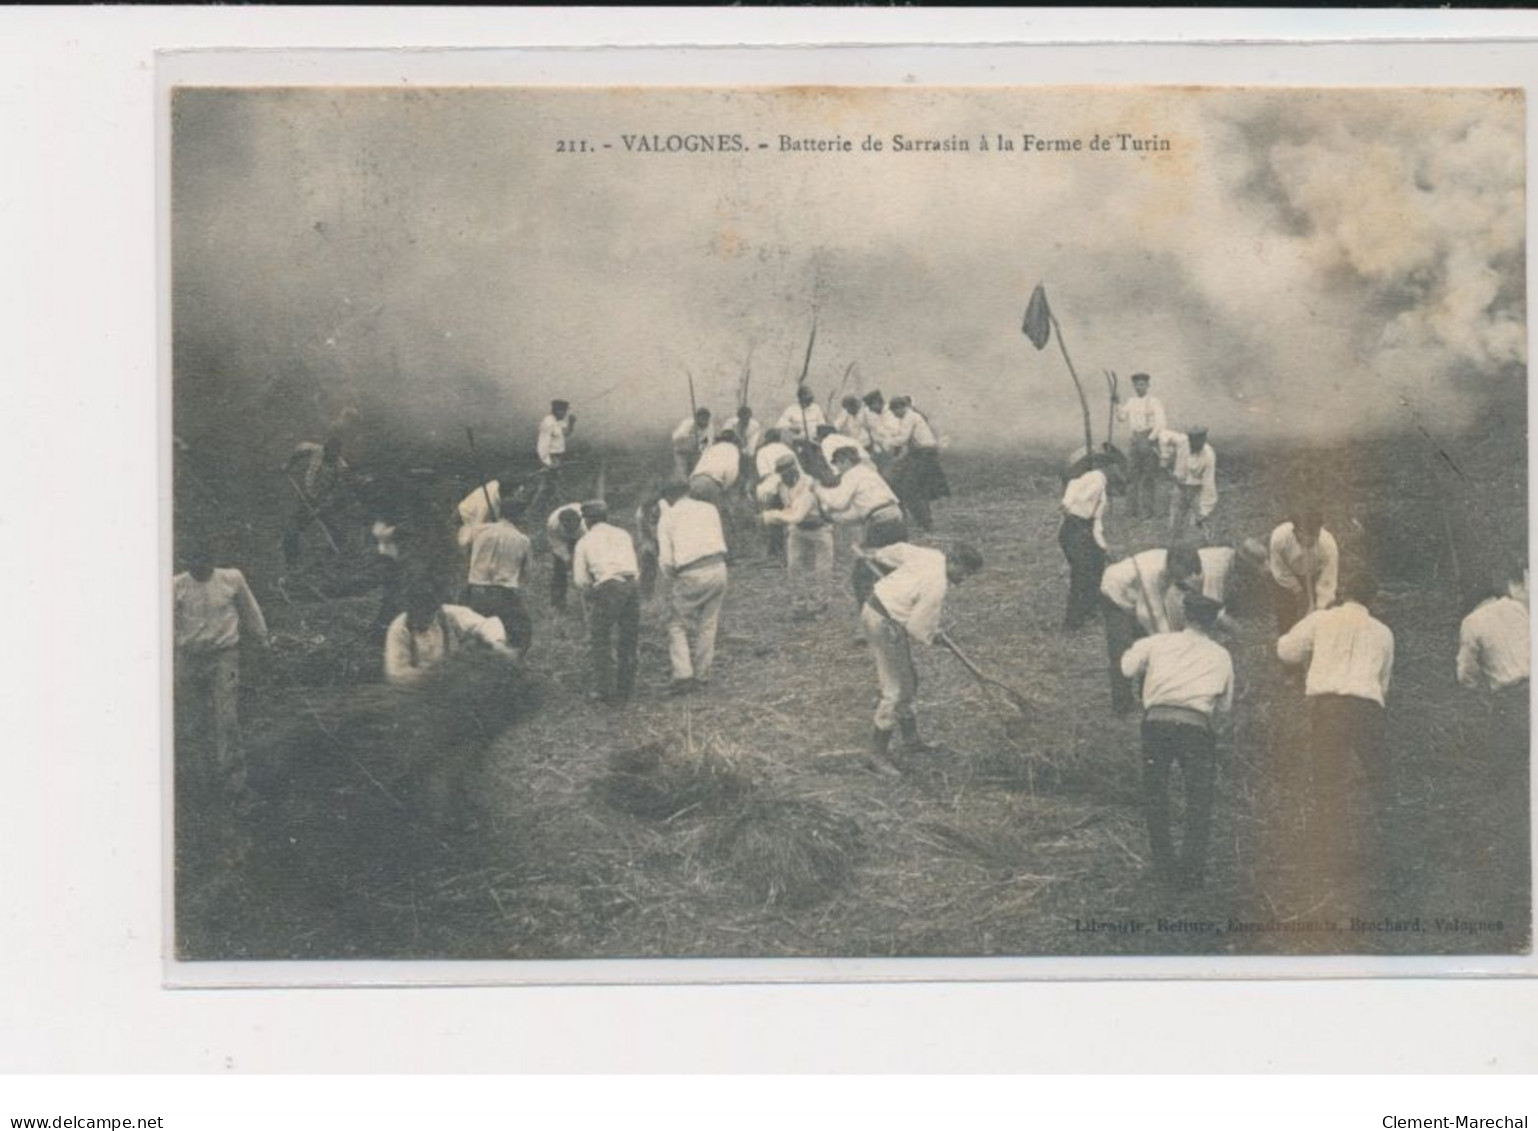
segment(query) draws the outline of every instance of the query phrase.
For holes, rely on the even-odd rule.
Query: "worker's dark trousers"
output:
[[[1131,681],[1121,673],[1121,661],[1124,654],[1136,640],[1146,635],[1134,612],[1122,608],[1101,593],[1098,599],[1106,634],[1112,709],[1115,715],[1126,715],[1135,706]]]
[[[864,532],[863,545],[866,549],[875,549],[906,541],[909,535],[906,521],[895,516],[867,523]],[[866,562],[858,558],[853,562],[852,585],[858,608],[862,609],[873,591],[878,577]]]
[[[596,586],[589,596],[588,613],[590,657],[595,690],[604,701],[609,702],[630,697],[633,692],[637,660],[640,606],[638,581],[631,578],[615,578]]]
[[[1351,892],[1386,881],[1392,861],[1391,841],[1394,806],[1390,764],[1383,745],[1384,709],[1369,699],[1341,695],[1318,695],[1308,698],[1312,735],[1311,746],[1312,802],[1306,841],[1312,851],[1308,870],[1322,881],[1334,881],[1340,890]]]
[[[1166,879],[1199,883],[1204,875],[1210,833],[1216,771],[1215,737],[1209,728],[1192,724],[1144,720],[1142,725],[1143,795],[1152,860],[1159,873]],[[1173,844],[1170,813],[1170,768],[1178,762],[1185,796],[1185,827],[1178,855]]]
[[[1094,539],[1092,521],[1069,515],[1062,520],[1058,540],[1070,567],[1070,586],[1064,625],[1070,629],[1077,628],[1094,615],[1101,581],[1106,562],[1106,554]]]
[[[1291,590],[1272,581],[1270,584],[1275,614],[1277,636],[1286,635],[1308,613],[1307,598],[1304,592]]]

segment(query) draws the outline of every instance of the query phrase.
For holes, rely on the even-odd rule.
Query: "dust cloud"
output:
[[[474,426],[498,446],[527,446],[550,397],[565,396],[604,443],[653,443],[689,410],[687,371],[702,403],[729,412],[750,355],[752,404],[770,419],[790,400],[814,315],[818,328],[809,377],[821,400],[848,376],[847,391],[910,392],[958,447],[1074,442],[1080,413],[1057,342],[1037,353],[1019,331],[1030,289],[1043,282],[1103,433],[1106,370],[1150,372],[1176,423],[1268,439],[1388,433],[1423,417],[1454,430],[1494,407],[1525,412],[1524,122],[1520,96],[1496,91],[1106,89],[860,92],[509,90],[180,90],[173,105],[172,232],[175,418],[179,435],[241,434],[248,445],[276,450],[354,405],[372,424],[431,440]],[[1167,140],[1164,152],[998,153],[992,142],[1029,133],[1051,137],[1131,136]],[[623,135],[741,134],[744,152],[626,153]],[[779,153],[779,134],[854,139],[853,153]],[[966,140],[968,151],[894,152],[895,136]],[[614,148],[560,155],[562,139]],[[867,134],[886,142],[881,153],[861,149]]]

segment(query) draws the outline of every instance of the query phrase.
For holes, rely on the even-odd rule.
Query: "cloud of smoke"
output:
[[[1050,91],[724,92],[434,91],[192,91],[177,96],[173,150],[173,305],[178,419],[192,427],[267,418],[312,431],[348,402],[400,432],[447,437],[469,423],[499,446],[527,446],[547,399],[567,395],[603,437],[645,443],[687,412],[686,368],[704,402],[729,412],[750,349],[754,407],[770,418],[790,399],[815,309],[819,327],[811,380],[826,396],[855,361],[851,387],[913,393],[958,444],[1071,443],[1079,431],[1078,407],[1055,344],[1038,355],[1018,332],[1026,297],[1043,280],[1104,431],[1103,368],[1151,371],[1176,420],[1255,436],[1336,436],[1404,427],[1394,399],[1457,424],[1522,393],[1525,368],[1524,161],[1520,99],[1481,91]],[[776,144],[778,135],[966,137],[973,151],[943,154],[554,155],[557,138],[606,139],[655,131],[736,132]],[[978,154],[976,139],[1030,131],[1054,137],[1119,132],[1169,139],[1167,154]]]

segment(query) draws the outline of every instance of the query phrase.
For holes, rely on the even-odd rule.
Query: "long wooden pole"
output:
[[[1057,341],[1080,399],[1084,426],[1086,454],[1093,455],[1094,450],[1090,411],[1084,390],[1066,348],[1060,325],[1049,307],[1048,315]]]

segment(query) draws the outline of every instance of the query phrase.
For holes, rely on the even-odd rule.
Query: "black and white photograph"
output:
[[[1522,90],[1471,87],[1019,86],[247,86],[185,84],[169,90],[166,255],[169,497],[167,790],[172,960],[191,965],[369,960],[840,959],[1530,955],[1531,949],[1525,107]]]

